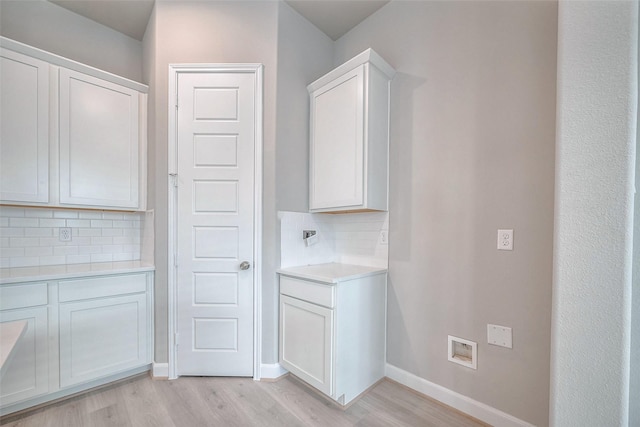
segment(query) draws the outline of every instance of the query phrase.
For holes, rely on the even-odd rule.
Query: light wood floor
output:
[[[274,382],[257,382],[247,378],[215,378],[183,377],[173,381],[153,380],[145,375],[105,388],[94,391],[20,415],[9,415],[0,420],[1,425],[8,427],[36,427],[163,426],[187,427],[204,426],[317,426],[330,427],[353,426],[487,426],[482,423],[393,382],[384,380],[345,410],[331,402],[293,377],[288,376]]]

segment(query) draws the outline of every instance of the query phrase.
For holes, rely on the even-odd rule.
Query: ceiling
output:
[[[138,40],[142,40],[155,0],[48,0],[51,2],[78,14],[95,21]],[[391,0],[285,0],[285,2],[335,41],[370,15],[389,2]]]
[[[151,14],[155,0],[49,0],[49,1],[62,7],[141,41]]]
[[[391,0],[286,0],[284,1],[331,38],[336,40],[353,28],[365,19],[390,1]]]

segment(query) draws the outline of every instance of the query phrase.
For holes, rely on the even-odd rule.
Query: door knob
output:
[[[243,261],[240,265],[240,269],[243,270],[248,270],[250,267],[251,266],[249,262],[247,261]]]

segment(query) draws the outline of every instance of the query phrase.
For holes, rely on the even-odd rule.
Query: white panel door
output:
[[[134,90],[67,69],[60,69],[60,204],[67,204],[131,208],[138,208],[139,152],[139,94]]]
[[[253,376],[253,300],[254,184],[256,117],[256,77],[255,73],[229,72],[178,73],[177,151],[178,168],[177,211],[177,375],[235,376]],[[245,261],[248,268],[243,270],[240,264]]]
[[[0,47],[0,200],[7,202],[48,202],[49,193],[49,65],[45,62]]]
[[[364,66],[360,66],[314,92],[311,97],[310,189],[310,209],[353,206],[362,205],[364,201],[364,183],[363,179],[364,165]]]

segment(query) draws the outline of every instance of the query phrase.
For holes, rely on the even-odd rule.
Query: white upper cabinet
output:
[[[67,204],[97,206],[110,206],[126,208],[138,208],[139,145],[138,124],[138,92],[103,80],[67,69],[61,69],[59,77],[60,85],[59,99],[60,103],[59,121],[60,125],[60,204]]]
[[[388,169],[389,95],[390,81],[396,71],[374,51],[369,49],[309,85],[311,118],[310,127],[310,212],[374,211],[386,211],[388,207]]]
[[[45,203],[49,201],[49,63],[4,48],[0,49],[0,199],[7,202],[38,202]]]
[[[146,210],[146,130],[147,86],[5,38],[0,37],[0,105],[0,204],[8,204],[130,210]]]

